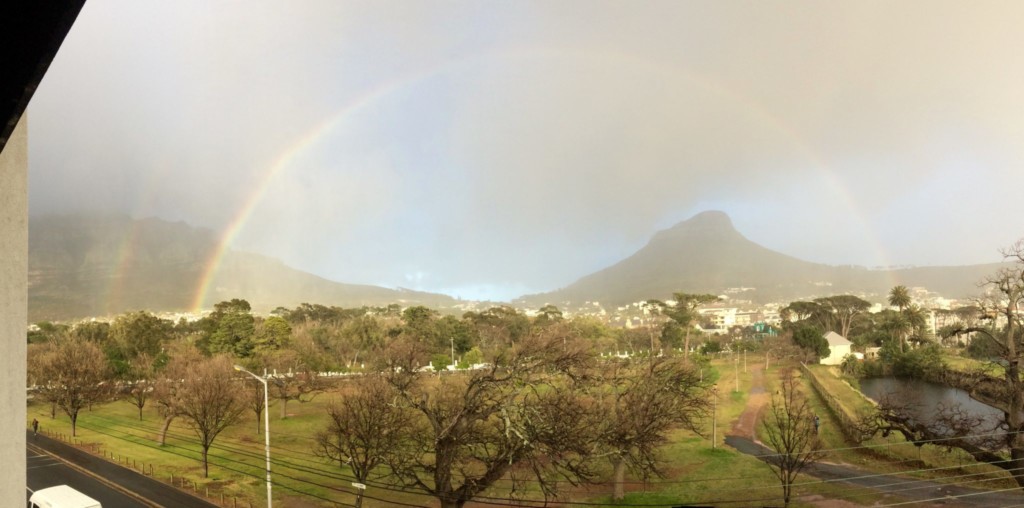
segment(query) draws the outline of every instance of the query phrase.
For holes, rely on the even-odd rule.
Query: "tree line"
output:
[[[622,498],[625,473],[644,478],[661,474],[658,451],[673,428],[703,434],[716,374],[701,353],[723,349],[764,351],[768,358],[820,358],[823,330],[845,331],[863,344],[878,343],[908,356],[934,340],[915,316],[916,308],[898,285],[888,297],[895,309],[869,314],[870,303],[849,294],[792,303],[781,311],[786,320],[782,336],[754,338],[744,330],[733,337],[710,338],[699,333],[700,307],[718,300],[712,295],[677,293],[672,301],[646,301],[646,326],[619,330],[591,317],[566,318],[555,306],[544,306],[533,318],[505,305],[453,317],[425,307],[368,307],[349,309],[304,303],[292,309],[278,308],[266,317],[253,315],[245,299],[220,301],[209,315],[196,321],[169,321],[144,311],[124,313],[108,323],[90,321],[71,325],[42,323],[29,336],[29,383],[35,395],[68,415],[74,432],[80,409],[123,397],[138,408],[155,407],[162,419],[161,445],[172,422],[179,419],[192,429],[202,450],[204,474],[208,472],[207,452],[222,431],[253,413],[257,431],[265,408],[261,383],[232,370],[235,364],[267,377],[270,396],[286,418],[288,404],[306,402],[328,389],[343,395],[327,407],[323,427],[316,433],[314,451],[329,462],[350,470],[360,483],[373,478],[429,493],[444,506],[463,506],[503,478],[537,486],[546,499],[558,496],[558,485],[575,485],[599,480],[603,465],[610,467],[617,500]],[[1021,332],[966,326],[955,333],[988,334],[1005,353],[1005,338]],[[325,370],[362,373],[339,382],[318,375]],[[601,357],[601,350],[638,353],[630,358]],[[429,364],[436,372],[455,367],[456,373],[441,376],[420,372]],[[789,417],[805,434],[806,414]],[[793,468],[784,464],[783,476],[791,481]],[[787,429],[775,414],[775,428]]]
[[[194,432],[202,452],[204,474],[208,474],[207,453],[219,434],[249,413],[256,415],[257,429],[264,410],[261,383],[234,371],[235,364],[266,376],[271,395],[286,418],[288,402],[304,402],[329,389],[345,395],[327,407],[324,427],[315,437],[315,452],[353,473],[360,482],[375,477],[429,493],[444,506],[460,506],[480,495],[500,479],[531,480],[545,497],[558,496],[558,486],[596,481],[605,463],[613,470],[617,498],[622,498],[626,472],[644,478],[662,474],[658,452],[671,430],[681,428],[704,434],[714,373],[703,359],[675,353],[670,346],[660,355],[665,328],[691,325],[697,305],[681,298],[678,305],[658,304],[667,316],[661,324],[639,333],[613,329],[591,318],[566,319],[551,305],[532,317],[505,306],[453,317],[423,307],[346,309],[310,304],[276,311],[267,317],[254,316],[246,300],[236,299],[218,303],[209,315],[195,322],[163,320],[147,312],[126,312],[109,323],[85,322],[71,326],[43,325],[29,336],[29,384],[33,394],[69,415],[74,435],[80,410],[121,397],[138,407],[140,420],[145,407],[155,407],[164,422],[158,440],[162,445],[172,422],[180,419]],[[480,368],[442,376],[421,372],[427,364],[467,366],[472,362]],[[649,345],[648,353],[629,358],[601,358],[604,348],[638,349]],[[362,373],[333,381],[318,374],[329,369]]]

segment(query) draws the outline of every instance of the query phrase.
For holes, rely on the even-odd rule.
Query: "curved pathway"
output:
[[[873,476],[873,472],[846,465],[820,462],[810,466],[805,473],[823,480],[836,480],[856,486],[875,489],[883,499],[881,504],[911,503],[915,506],[941,506],[998,507],[1024,505],[1024,491],[991,492],[931,481],[889,475]],[[756,440],[754,431],[760,413],[770,401],[770,395],[765,391],[764,370],[755,368],[752,373],[752,385],[746,408],[735,422],[725,439],[725,443],[740,452],[760,458],[775,453]],[[815,501],[806,496],[802,499],[816,506],[837,508],[860,506],[847,501],[823,499],[819,495]]]

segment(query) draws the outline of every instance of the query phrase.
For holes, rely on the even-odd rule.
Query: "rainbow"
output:
[[[368,105],[397,91],[407,88],[443,71],[448,66],[443,66],[426,71],[414,74],[388,82],[383,85],[355,97],[336,112],[313,127],[276,157],[262,174],[241,207],[234,214],[218,240],[202,271],[197,289],[190,306],[192,313],[201,312],[213,280],[228,249],[247,222],[270,188],[275,179],[288,168],[307,150],[315,145],[336,126]]]
[[[136,259],[139,232],[141,227],[140,222],[133,217],[129,217],[130,224],[128,233],[124,235],[116,251],[116,260],[109,275],[108,282],[104,295],[106,304],[104,309],[109,316],[121,311],[124,304],[124,292],[125,286],[130,280],[128,276]],[[135,196],[136,209],[139,203],[151,203],[154,194],[159,187],[151,182],[150,184],[142,186],[143,191]]]
[[[642,68],[678,82],[683,82],[738,105],[752,117],[787,140],[810,165],[825,175],[831,191],[842,200],[844,205],[859,222],[861,236],[871,243],[879,259],[888,259],[852,196],[830,165],[811,148],[796,131],[760,103],[706,76],[681,70],[628,53],[616,51],[595,52],[575,49],[520,48],[516,50],[484,53],[452,61],[398,78],[359,95],[309,130],[278,155],[260,175],[247,198],[234,214],[218,240],[202,271],[190,308],[195,313],[200,312],[206,302],[211,285],[230,246],[264,198],[275,179],[290,168],[301,155],[316,144],[337,126],[367,106],[398,91],[413,87],[433,77],[457,67],[492,58],[557,58],[588,59],[606,64],[611,61]]]
[[[118,310],[115,306],[121,304],[125,280],[125,276],[133,263],[135,258],[136,248],[136,239],[138,235],[138,222],[133,220],[129,226],[130,230],[124,237],[117,250],[117,259],[110,276],[105,299],[107,303],[105,310],[108,314],[113,314]]]

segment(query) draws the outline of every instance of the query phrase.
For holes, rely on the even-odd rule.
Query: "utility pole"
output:
[[[271,472],[269,422],[269,390],[267,380],[268,377],[265,369],[263,377],[258,376],[238,365],[234,365],[234,369],[245,373],[256,379],[262,383],[264,387],[264,391],[265,443],[266,467],[267,508],[272,508],[272,487]]]
[[[712,449],[716,449],[717,437],[717,401],[718,395],[717,384],[714,386],[712,391],[713,395],[713,409],[712,442]]]
[[[735,392],[739,392],[738,366],[738,357],[737,355],[734,359],[735,384]]]

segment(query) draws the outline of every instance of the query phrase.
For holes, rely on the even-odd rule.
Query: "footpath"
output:
[[[874,506],[959,507],[997,507],[1024,506],[1024,493],[1018,489],[1007,491],[987,491],[962,487],[952,484],[892,475],[883,475],[844,464],[820,462],[812,465],[806,470],[806,474],[822,480],[839,482],[855,486],[856,490],[851,489],[850,499],[863,498],[863,488],[874,489],[882,499]],[[770,395],[765,392],[764,368],[752,371],[752,386],[746,407],[725,438],[725,443],[740,452],[760,458],[776,453],[756,440],[755,430],[759,415],[770,400]],[[797,499],[812,505],[824,508],[842,508],[862,506],[864,502],[856,503],[839,499],[825,499],[815,495],[816,499]]]
[[[27,442],[63,460],[73,466],[112,485],[128,494],[156,507],[189,507],[214,508],[218,506],[164,483],[86,452],[75,447],[41,434],[34,436],[29,430],[26,437]]]

